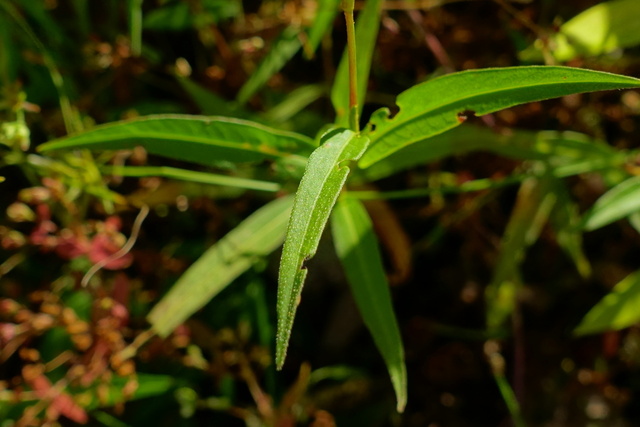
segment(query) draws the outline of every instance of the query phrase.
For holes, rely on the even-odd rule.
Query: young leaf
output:
[[[371,147],[358,163],[360,167],[365,168],[397,151],[401,148],[421,141],[455,127],[462,123],[468,115],[480,116],[520,104],[578,93],[602,90],[640,87],[639,79],[609,73],[566,67],[529,66],[474,70],[446,75],[423,83],[407,90],[398,96],[397,101],[400,110],[392,119],[388,118],[388,109],[378,110],[373,116],[371,122],[376,128],[370,133]]]
[[[369,78],[370,69],[380,24],[382,0],[367,0],[364,10],[357,16],[356,31],[357,61],[357,69],[358,117],[362,109]],[[346,47],[337,71],[331,93],[331,100],[337,115],[335,122],[337,126],[345,127],[349,126],[349,77],[348,56]]]
[[[273,129],[251,122],[230,118],[177,115],[156,115],[99,126],[88,131],[49,142],[37,147],[42,152],[61,149],[89,148],[96,149],[120,149],[144,146],[150,153],[209,166],[221,160],[236,162],[258,161],[266,159],[285,160],[301,163],[305,161],[296,154],[307,154],[314,145],[311,139],[302,135]]]
[[[571,60],[579,56],[595,56],[605,54],[618,49],[634,46],[640,44],[640,33],[637,28],[637,24],[640,17],[640,3],[636,0],[614,0],[600,3],[584,11],[562,25],[559,30],[553,34],[544,42],[539,40],[532,46],[520,53],[520,58],[525,61],[536,61],[544,59],[540,48],[546,43],[555,59],[562,62]]]
[[[328,132],[323,136],[321,145],[311,155],[296,195],[284,245],[279,273],[277,307],[278,316],[276,342],[276,367],[282,369],[298,302],[307,271],[304,263],[314,255],[332,208],[346,180],[350,170],[345,163],[356,160],[362,155],[368,143],[368,139],[346,129],[339,129]]]
[[[152,310],[148,316],[149,321],[156,332],[163,337],[169,335],[174,329],[205,304],[256,262],[276,249],[283,241],[293,201],[291,197],[283,197],[268,204],[256,211],[207,251],[183,274],[172,288]]]
[[[595,230],[632,214],[640,210],[640,177],[633,177],[624,181],[611,189],[599,198],[595,203],[585,214],[583,218],[583,228],[588,231]]]
[[[332,233],[337,253],[341,261],[360,312],[364,321],[373,337],[375,344],[385,360],[396,394],[398,412],[403,412],[407,398],[407,377],[404,359],[404,351],[400,333],[393,309],[391,297],[371,219],[360,201],[345,196],[337,204],[331,216]]]
[[[636,271],[628,276],[616,285],[610,293],[608,294],[589,311],[574,331],[575,335],[582,335],[598,333],[608,330],[619,330],[630,326],[640,321],[640,310],[637,309],[640,305],[640,271]]]

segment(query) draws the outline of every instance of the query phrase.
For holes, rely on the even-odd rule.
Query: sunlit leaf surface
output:
[[[640,272],[636,271],[628,276],[616,285],[611,292],[607,295],[588,312],[573,333],[579,335],[593,334],[609,330],[619,330],[630,326],[640,321],[640,289]]]
[[[368,139],[346,129],[332,130],[323,136],[320,147],[315,150],[309,159],[306,170],[296,194],[294,205],[284,245],[279,274],[277,311],[278,319],[276,342],[276,364],[279,369],[283,366],[295,315],[307,271],[304,263],[314,256],[321,236],[332,209],[350,171],[347,162],[357,160],[366,148]]]
[[[602,90],[640,87],[640,80],[630,77],[576,68],[534,66],[530,67],[513,67],[465,71],[447,75],[428,81],[413,87],[400,94],[397,99],[397,104],[400,110],[393,118],[389,118],[387,109],[378,110],[373,116],[371,121],[375,128],[370,134],[371,146],[359,162],[359,166],[365,168],[406,146],[416,143],[455,127],[462,123],[471,115],[480,116],[520,104],[563,96],[571,94]]]
[[[210,166],[220,161],[240,162],[287,159],[305,162],[296,155],[308,153],[313,145],[312,140],[300,134],[280,131],[252,122],[231,118],[177,115],[154,115],[95,127],[91,130],[49,142],[38,147],[39,151],[46,152],[54,150],[83,148],[115,150],[143,146],[148,152],[174,159],[182,160]]]

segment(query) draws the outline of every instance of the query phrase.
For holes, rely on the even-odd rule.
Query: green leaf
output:
[[[360,201],[345,196],[337,204],[331,216],[332,233],[337,253],[343,266],[361,315],[386,363],[396,394],[398,412],[403,412],[407,399],[407,377],[402,340],[392,304],[391,295],[382,262],[377,240],[370,217]]]
[[[346,163],[358,159],[366,148],[369,140],[345,128],[328,132],[322,138],[322,145],[314,151],[310,157],[303,177],[296,195],[284,245],[279,273],[277,310],[278,316],[276,342],[276,367],[282,369],[298,302],[307,272],[305,262],[313,257],[332,208],[346,180],[350,170]]]
[[[273,124],[280,124],[289,120],[294,116],[304,110],[308,105],[322,97],[326,93],[326,89],[324,85],[306,85],[298,88],[289,93],[283,101],[267,110],[263,116],[267,121]]]
[[[131,52],[133,56],[140,56],[142,51],[142,41],[143,15],[142,4],[144,0],[128,0],[129,33],[130,37]]]
[[[610,293],[608,294],[589,311],[573,332],[577,335],[582,335],[598,333],[609,330],[619,330],[630,326],[640,321],[640,310],[637,309],[640,305],[640,271],[636,271],[628,276],[616,285]]]
[[[577,204],[572,200],[568,190],[562,180],[557,179],[553,179],[551,185],[551,190],[556,198],[556,202],[550,216],[550,224],[556,233],[556,239],[559,245],[572,260],[581,276],[585,278],[591,275],[591,267],[588,259],[584,253],[582,246],[582,231],[579,226],[580,224],[579,210]]]
[[[175,31],[183,31],[192,28],[192,17],[190,12],[188,3],[184,2],[177,2],[179,3],[168,4],[150,11],[145,15],[143,23],[145,29],[150,30]]]
[[[230,118],[178,115],[156,115],[99,126],[85,132],[49,142],[38,147],[39,151],[83,148],[115,150],[143,146],[149,153],[210,166],[220,161],[243,162],[266,160],[285,160],[303,164],[305,160],[294,153],[303,154],[308,152],[313,145],[312,140],[302,135],[273,129],[251,122]]]
[[[636,0],[615,0],[617,1],[602,2],[586,10],[565,23],[544,42],[539,40],[532,46],[520,53],[520,58],[525,61],[537,61],[543,59],[542,49],[546,43],[556,61],[568,61],[580,56],[595,56],[605,54],[618,49],[634,46],[640,44],[640,33],[637,26],[640,15],[640,3]]]
[[[595,203],[585,214],[583,218],[583,228],[588,231],[595,230],[632,214],[640,210],[640,177],[632,177],[615,186],[599,198]]]
[[[549,190],[549,179],[530,178],[522,183],[516,202],[502,239],[499,257],[491,282],[486,289],[485,294],[487,309],[487,326],[489,330],[496,329],[502,326],[504,322],[514,309],[517,291],[521,284],[519,267],[524,258],[526,249],[536,241],[555,203],[556,198]]]
[[[307,41],[304,46],[305,53],[307,58],[311,58],[324,36],[331,28],[339,9],[340,0],[318,0],[316,14],[312,25],[308,30]]]
[[[255,116],[235,103],[219,96],[205,87],[187,78],[178,76],[177,79],[180,84],[199,108],[201,113],[208,116],[223,116],[251,120],[256,120]]]
[[[206,184],[234,187],[254,190],[274,192],[280,190],[281,186],[276,183],[236,177],[204,172],[193,171],[179,168],[167,167],[140,167],[117,166],[113,167],[105,168],[105,172],[120,176],[133,177],[145,177],[154,176]]]
[[[509,158],[521,160],[542,160],[553,166],[555,176],[564,176],[596,170],[606,167],[617,167],[626,161],[627,154],[619,152],[607,144],[580,133],[549,131],[533,132],[515,129],[500,133],[486,127],[465,124],[434,137],[426,139],[402,148],[362,171],[369,180],[377,180],[412,167],[436,161],[446,157],[466,154],[475,151],[487,151]]]
[[[150,312],[148,319],[154,329],[160,336],[165,337],[190,316],[202,307],[240,275],[263,257],[275,250],[283,241],[293,200],[289,197],[283,197],[264,206],[250,216],[202,255],[180,278],[172,288]]]
[[[372,60],[380,25],[382,0],[367,0],[364,10],[357,16],[356,29],[357,67],[358,117],[361,112],[367,89]],[[350,109],[349,102],[349,73],[347,47],[346,47],[337,71],[331,93],[331,100],[337,116],[335,122],[337,126],[345,127],[349,126],[349,113]]]
[[[424,140],[457,126],[464,121],[464,117],[473,114],[480,116],[520,104],[578,93],[602,90],[640,87],[640,80],[630,77],[607,73],[568,67],[529,66],[488,69],[465,71],[447,75],[417,85],[400,94],[396,100],[400,110],[392,119],[388,117],[389,109],[378,110],[373,116],[371,122],[376,127],[370,134],[371,146],[359,162],[360,167],[365,168],[397,151],[401,148]]]
[[[242,105],[246,103],[249,99],[267,83],[269,79],[284,67],[285,64],[297,53],[301,46],[298,29],[292,26],[286,28],[274,42],[266,56],[252,73],[250,77],[241,88],[237,95],[237,102]]]

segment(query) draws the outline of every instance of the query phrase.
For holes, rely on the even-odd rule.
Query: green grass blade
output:
[[[307,36],[307,40],[304,47],[306,58],[311,58],[326,33],[331,30],[334,21],[338,13],[340,0],[318,0],[317,11],[312,26],[308,29]]]
[[[620,219],[624,218],[636,212],[640,211],[640,177],[632,177],[615,186],[599,198],[595,203],[585,214],[583,218],[583,229],[590,231],[600,228]]]
[[[255,115],[241,107],[237,104],[221,97],[207,88],[186,77],[177,76],[177,81],[188,94],[196,105],[199,107],[201,114],[209,116],[222,116],[231,117],[249,120],[256,120]]]
[[[636,0],[617,0],[602,2],[575,16],[560,27],[559,31],[555,32],[545,42],[552,48],[551,53],[556,60],[561,62],[568,61],[580,56],[596,56],[612,52],[618,49],[630,47],[640,44],[640,33],[637,26],[640,15],[640,3]],[[527,61],[543,61],[542,41],[537,41],[534,45],[521,52],[520,59]]]
[[[144,0],[128,0],[128,10],[129,28],[131,48],[131,52],[133,56],[140,56],[142,51],[142,38],[143,16],[142,5]]]
[[[70,133],[78,131],[82,129],[82,123],[78,113],[71,103],[65,83],[61,73],[57,65],[49,51],[17,9],[8,1],[4,0],[0,0],[0,9],[4,9],[5,13],[12,19],[26,36],[26,37],[41,54],[43,62],[48,71],[57,92],[61,111],[67,132]]]
[[[496,352],[487,354],[488,361],[491,366],[494,379],[498,387],[500,393],[504,401],[511,416],[514,427],[527,427],[522,414],[521,408],[516,395],[505,374],[505,367],[506,363],[503,357],[500,353]]]
[[[520,266],[524,258],[526,249],[535,242],[555,203],[555,196],[549,192],[549,179],[542,179],[532,178],[523,182],[518,193],[517,199],[502,239],[499,257],[490,283],[485,292],[485,296],[487,308],[487,326],[489,330],[499,329],[515,307],[516,292],[520,286]]]
[[[640,271],[636,271],[628,276],[616,285],[610,293],[608,294],[589,311],[573,332],[578,335],[594,334],[609,330],[619,330],[630,326],[640,321],[640,310],[637,309],[640,305]]]
[[[473,114],[480,116],[524,103],[543,100],[571,94],[603,90],[640,87],[640,79],[613,74],[569,67],[529,66],[474,70],[446,75],[426,82],[409,89],[398,96],[397,101],[400,110],[393,118],[389,118],[387,109],[378,110],[373,116],[371,122],[376,127],[370,134],[371,146],[359,162],[360,167],[365,168],[406,146],[419,142],[462,124],[465,116]]]
[[[271,124],[280,124],[289,120],[297,114],[304,110],[307,106],[325,95],[326,89],[324,85],[315,84],[302,86],[294,90],[286,96],[284,100],[278,104],[272,107],[264,113],[263,117]]]
[[[367,0],[364,10],[357,16],[356,29],[357,63],[357,69],[358,117],[360,115],[368,84],[370,69],[380,25],[382,0]],[[349,72],[347,51],[346,47],[337,71],[331,93],[331,98],[336,114],[336,126],[349,127],[349,114],[350,110],[349,101]]]
[[[240,275],[263,257],[275,250],[283,241],[293,201],[292,197],[283,197],[264,206],[250,216],[202,255],[180,278],[173,287],[149,313],[148,319],[155,331],[161,336],[165,337],[190,316],[202,307]]]
[[[368,139],[346,129],[329,131],[323,136],[320,147],[315,150],[310,157],[303,177],[296,195],[293,209],[284,244],[279,274],[277,311],[278,315],[276,342],[276,365],[279,370],[283,365],[299,298],[307,272],[305,262],[313,257],[332,208],[350,172],[347,162],[358,159],[366,148]]]
[[[148,152],[170,158],[187,161],[209,166],[220,161],[243,162],[269,159],[276,160],[305,161],[294,153],[307,154],[313,146],[313,141],[309,138],[299,134],[281,131],[251,122],[231,118],[176,115],[156,115],[99,126],[85,132],[49,142],[38,147],[41,152],[63,149],[87,148],[96,149],[122,149],[143,146]]]
[[[579,206],[573,201],[563,180],[558,179],[554,179],[551,185],[551,189],[557,200],[551,213],[550,218],[550,224],[556,234],[556,239],[559,245],[572,260],[581,276],[585,278],[591,275],[591,265],[582,248],[582,231],[580,228]]]
[[[285,64],[297,53],[301,46],[298,29],[294,27],[287,27],[273,43],[270,50],[239,91],[237,95],[237,101],[240,105],[244,104],[258,91],[267,83],[269,79],[284,67]]]
[[[72,4],[75,13],[77,17],[78,26],[83,37],[87,37],[90,31],[90,27],[91,21],[89,10],[89,3],[85,0],[72,0]]]
[[[254,190],[274,192],[280,190],[281,186],[277,183],[229,176],[170,167],[139,167],[118,166],[105,168],[105,172],[120,176],[131,177],[145,177],[154,176],[206,184],[225,186]]]
[[[407,377],[402,340],[392,304],[391,295],[382,262],[377,240],[370,217],[359,200],[346,197],[339,200],[331,216],[331,225],[334,242],[338,256],[341,261],[360,312],[372,336],[377,347],[384,359],[391,378],[396,395],[398,412],[403,412],[407,399]]]

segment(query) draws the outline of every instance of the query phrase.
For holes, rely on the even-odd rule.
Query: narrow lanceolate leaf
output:
[[[88,131],[49,142],[38,147],[40,151],[83,148],[98,149],[124,149],[142,145],[149,153],[210,166],[220,161],[241,162],[259,161],[267,159],[305,162],[297,154],[308,154],[313,146],[312,139],[299,134],[280,131],[252,122],[230,118],[179,115],[156,115],[99,126]]]
[[[296,310],[307,271],[304,263],[314,256],[321,236],[334,204],[346,180],[350,170],[345,163],[356,160],[362,155],[368,143],[368,139],[346,129],[332,130],[323,136],[320,147],[315,150],[310,157],[303,177],[296,195],[284,245],[279,273],[277,310],[278,316],[276,342],[276,363],[278,370],[283,366]]]
[[[386,363],[396,394],[398,411],[403,412],[407,398],[407,377],[402,340],[392,305],[391,297],[377,241],[369,215],[359,200],[346,197],[338,201],[331,218],[332,233],[337,253],[341,261],[361,315]]]
[[[365,168],[388,156],[401,148],[421,141],[455,127],[462,123],[470,115],[480,116],[520,104],[563,96],[576,93],[604,90],[640,87],[640,79],[613,74],[575,68],[563,67],[530,66],[475,70],[446,75],[426,82],[409,89],[398,96],[397,103],[400,110],[393,118],[389,118],[387,109],[378,110],[374,115],[371,122],[376,128],[370,133],[371,146],[359,162],[360,167]]]
[[[546,47],[557,61],[568,61],[579,56],[595,56],[605,54],[623,48],[634,46],[640,44],[640,33],[637,28],[637,24],[640,17],[640,3],[636,0],[615,0],[602,2],[586,10],[563,24],[558,31],[553,34],[545,41],[537,40],[535,44],[521,53],[520,58],[526,61],[537,61],[543,59],[543,49]]]
[[[283,197],[264,206],[250,216],[202,255],[180,278],[173,287],[151,311],[148,318],[154,330],[161,336],[166,336],[195,312],[201,308],[235,279],[254,264],[277,248],[283,241],[293,201],[291,197]]]
[[[599,198],[593,206],[585,214],[583,218],[583,229],[590,231],[600,228],[634,213],[640,211],[640,177],[634,177],[626,180],[614,187]]]
[[[367,0],[363,11],[357,16],[356,29],[357,67],[358,117],[361,113],[368,83],[372,60],[380,25],[382,0]],[[349,115],[350,111],[349,100],[349,73],[347,47],[345,45],[345,50],[338,68],[331,94],[331,100],[336,112],[336,125],[345,127],[349,126]]]
[[[598,333],[609,330],[619,330],[630,326],[640,321],[640,310],[637,309],[640,305],[640,271],[636,271],[628,276],[616,285],[610,293],[608,294],[589,311],[578,326],[574,331],[575,334],[581,335]]]

